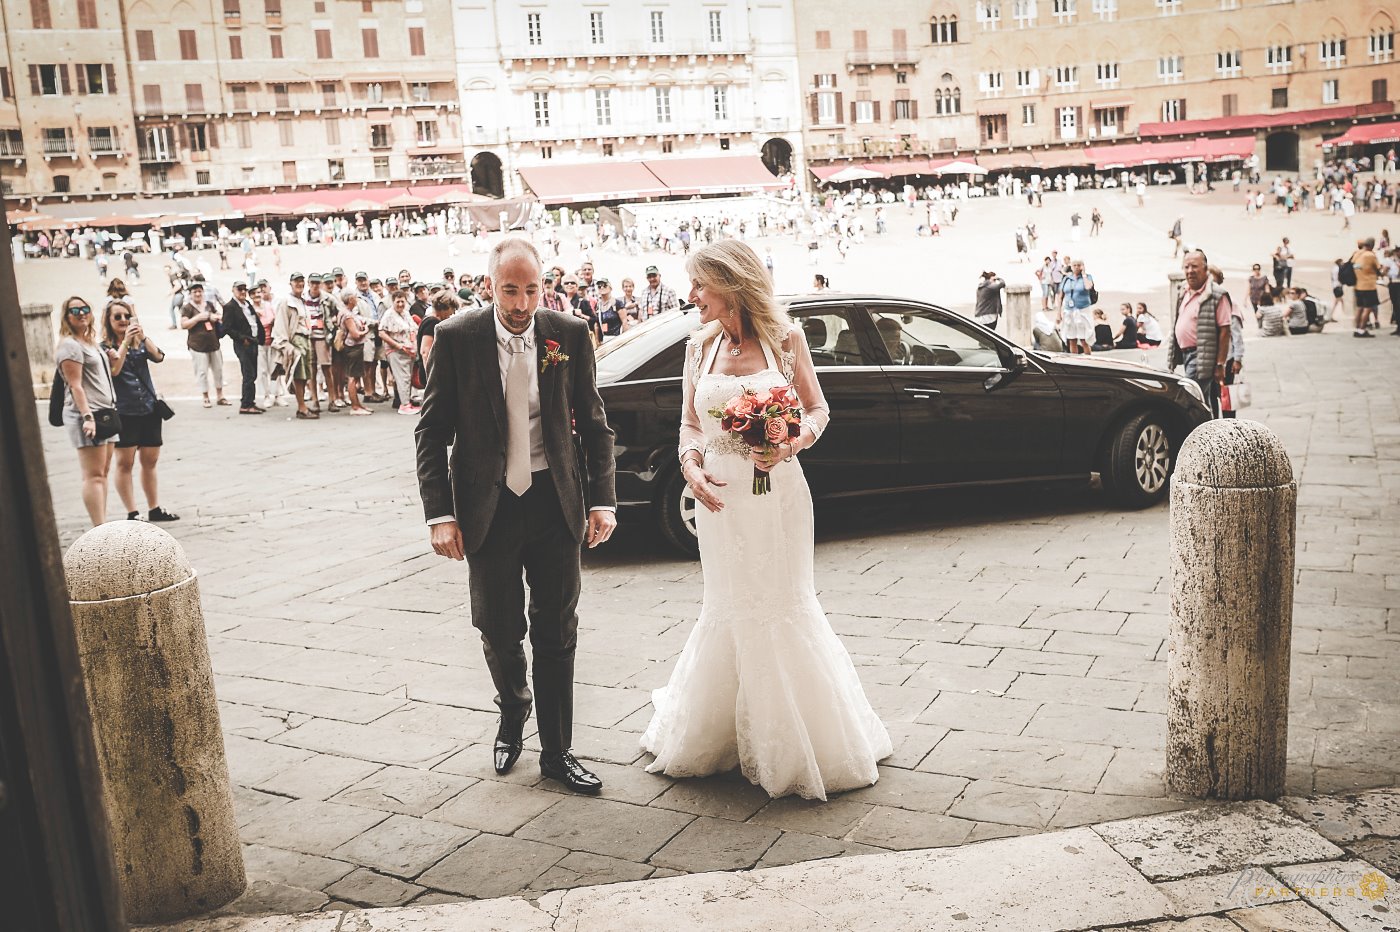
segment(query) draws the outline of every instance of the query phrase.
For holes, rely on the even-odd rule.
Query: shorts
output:
[[[122,429],[116,441],[117,448],[148,447],[159,447],[163,445],[162,431],[163,421],[159,414],[153,412],[143,415],[122,415]]]
[[[335,352],[334,357],[336,365],[340,368],[344,377],[358,380],[362,377],[364,362],[364,352],[363,345],[357,344],[342,351]]]
[[[319,338],[312,337],[311,342],[313,347],[314,357],[314,364],[317,366],[329,366],[332,362],[332,347],[329,341],[323,337]]]
[[[1354,292],[1356,307],[1363,308],[1375,308],[1379,306],[1378,290],[1373,289],[1365,290],[1357,289]]]
[[[1332,291],[1334,298],[1342,298],[1344,294],[1344,289],[1342,285],[1338,285],[1334,287]]]
[[[82,418],[76,408],[65,405],[63,412],[63,419],[65,430],[72,445],[77,449],[88,447],[95,447],[115,442],[115,437],[109,437],[102,440],[89,439],[82,431]]]
[[[306,334],[296,334],[291,337],[290,341],[297,354],[297,359],[292,372],[287,374],[291,380],[303,382],[309,381],[315,377],[313,362],[312,340]]]

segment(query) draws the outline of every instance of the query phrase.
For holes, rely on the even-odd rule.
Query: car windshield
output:
[[[625,378],[657,354],[681,339],[685,333],[699,325],[699,316],[675,309],[649,319],[606,342],[597,351],[597,382],[608,383]]]

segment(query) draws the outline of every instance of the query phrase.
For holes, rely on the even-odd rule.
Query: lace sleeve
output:
[[[694,403],[696,385],[702,361],[703,347],[699,341],[692,339],[687,345],[685,368],[683,376],[683,400],[679,436],[678,457],[683,458],[688,451],[695,450],[703,454],[704,448],[703,428]]]
[[[789,377],[803,406],[803,427],[810,429],[812,436],[811,443],[815,443],[826,429],[830,418],[829,409],[816,374],[812,358],[805,337],[800,330],[794,328],[787,342],[789,348],[782,351],[782,363],[785,377]]]

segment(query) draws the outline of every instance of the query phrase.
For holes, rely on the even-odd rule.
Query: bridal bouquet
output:
[[[712,408],[709,414],[721,421],[721,429],[753,448],[768,448],[799,436],[802,413],[795,390],[790,384],[761,390],[744,389],[721,408]],[[771,489],[771,475],[754,466],[753,495],[767,494]]]

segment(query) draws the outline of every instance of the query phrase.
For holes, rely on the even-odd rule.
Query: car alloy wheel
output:
[[[696,514],[698,507],[697,500],[687,485],[682,484],[682,493],[678,498],[677,505],[681,524],[698,540],[698,531],[696,525]]]
[[[1139,433],[1134,451],[1135,475],[1139,486],[1144,493],[1155,496],[1167,483],[1171,468],[1171,443],[1163,427],[1154,422],[1149,422]]]

